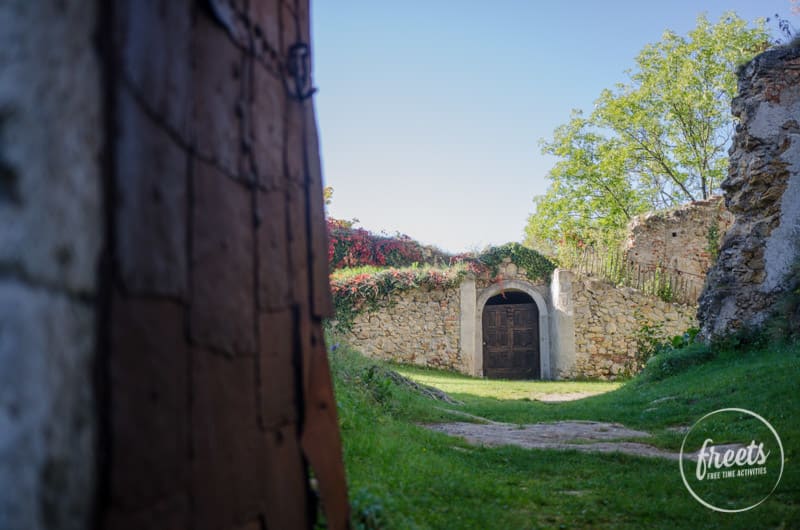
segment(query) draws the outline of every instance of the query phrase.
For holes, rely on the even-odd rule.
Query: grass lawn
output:
[[[391,366],[411,378],[446,391],[464,405],[452,405],[425,398],[385,377],[385,366],[366,359],[344,346],[331,353],[355,526],[359,528],[513,529],[520,528],[800,528],[800,470],[797,465],[800,446],[800,398],[796,389],[800,366],[800,346],[771,346],[735,352],[715,352],[712,360],[664,378],[645,375],[625,383],[565,382],[503,382],[482,380],[438,371]],[[769,420],[781,437],[785,451],[785,467],[779,487],[761,506],[738,514],[718,513],[702,506],[684,489],[677,462],[617,454],[590,454],[567,451],[472,447],[459,439],[426,430],[418,423],[465,420],[446,411],[462,411],[494,420],[521,424],[573,419],[617,422],[655,434],[647,442],[677,452],[684,436],[671,428],[691,425],[704,414],[723,407],[740,407],[757,412]],[[569,402],[547,404],[536,399],[547,393],[600,392],[604,394]],[[740,427],[730,426],[731,433],[750,426],[744,417]]]
[[[617,389],[623,384],[619,382],[551,381],[495,380],[474,378],[451,372],[414,367],[405,365],[391,364],[392,368],[400,373],[421,383],[441,389],[450,394],[461,394],[478,397],[488,397],[500,400],[532,400],[548,395],[578,393],[582,392],[603,393]]]

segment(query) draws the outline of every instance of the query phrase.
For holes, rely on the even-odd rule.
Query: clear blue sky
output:
[[[625,79],[624,71],[633,67],[633,59],[645,44],[658,41],[666,28],[684,34],[694,27],[697,15],[704,11],[713,22],[729,9],[748,21],[778,13],[800,27],[789,0],[548,1],[528,0],[471,1],[413,0],[390,2],[379,0],[312,0],[315,98],[320,129],[325,183],[335,188],[330,214],[337,218],[358,218],[364,227],[374,231],[400,232],[452,252],[521,240],[533,197],[546,191],[546,175],[555,160],[540,153],[538,139],[549,137],[555,128],[568,120],[572,108],[590,109],[601,90]]]

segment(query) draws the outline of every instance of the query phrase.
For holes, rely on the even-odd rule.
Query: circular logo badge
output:
[[[750,510],[765,501],[779,484],[784,468],[784,451],[779,435],[769,422],[754,412],[739,408],[723,408],[706,414],[694,424],[684,437],[680,452],[680,471],[683,482],[690,494],[705,507],[719,512],[734,513]]]

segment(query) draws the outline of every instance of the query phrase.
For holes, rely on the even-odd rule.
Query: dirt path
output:
[[[475,445],[494,446],[513,445],[525,448],[573,450],[588,452],[620,452],[640,456],[663,458],[678,460],[678,454],[638,442],[622,441],[626,439],[651,437],[649,433],[630,429],[620,424],[586,421],[568,421],[523,425],[501,423],[469,415],[475,419],[485,420],[485,423],[470,423],[460,422],[423,425],[427,428],[453,436],[458,436]]]
[[[534,398],[538,401],[551,403],[573,401],[605,393],[601,391],[580,391],[582,392],[559,393],[550,393],[539,395]]]

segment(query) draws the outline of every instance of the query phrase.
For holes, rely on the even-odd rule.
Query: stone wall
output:
[[[718,245],[733,222],[733,216],[725,209],[722,198],[718,196],[704,201],[696,201],[683,206],[666,211],[651,212],[634,218],[628,226],[628,235],[624,245],[625,260],[642,266],[643,270],[653,270],[660,265],[699,280],[701,287],[714,257],[710,251],[709,231],[715,226],[718,234]]]
[[[97,2],[93,0],[62,2],[15,0],[0,3],[0,529],[82,529],[90,527],[94,491],[96,414],[91,382],[97,331],[94,302],[97,296],[96,266],[103,238],[101,187],[102,106],[100,62],[92,45]]]
[[[769,316],[776,299],[795,282],[800,258],[800,46],[768,50],[743,67],[739,73],[739,95],[733,100],[732,113],[740,119],[730,154],[729,175],[722,185],[728,210],[735,214],[735,222],[725,237],[717,263],[709,272],[707,285],[700,301],[699,318],[702,323],[701,336],[706,339],[746,326],[758,326]]]
[[[377,310],[357,314],[351,332],[346,336],[361,352],[370,357],[404,363],[452,370],[468,373],[470,368],[462,357],[460,351],[460,296],[458,287],[447,289],[417,289],[403,292],[381,302]]]
[[[633,369],[634,357],[637,351],[637,334],[644,325],[654,326],[658,337],[666,340],[696,326],[696,306],[665,302],[634,289],[617,287],[598,279],[556,269],[551,286],[530,284],[505,263],[503,280],[490,282],[485,278],[466,277],[459,286],[443,290],[422,288],[397,293],[379,302],[377,308],[360,313],[355,318],[351,331],[343,338],[367,356],[390,361],[451,370],[478,376],[482,375],[481,320],[483,305],[489,297],[505,289],[526,292],[537,298],[540,309],[539,333],[543,378],[613,378]]]
[[[532,283],[520,268],[506,258],[499,265],[496,276],[486,273],[477,276],[467,275],[459,286],[444,290],[417,289],[393,294],[379,303],[377,308],[358,314],[345,340],[368,356],[384,360],[459,371],[479,377],[483,373],[482,326],[483,306],[489,297],[506,290],[527,292],[539,307],[539,346],[543,378],[613,378],[636,370],[637,337],[646,324],[658,339],[667,340],[697,326],[696,305],[665,302],[633,288],[619,287],[590,276],[557,269],[549,286],[544,282]],[[699,293],[703,274],[710,261],[708,227],[717,223],[722,235],[732,219],[724,210],[719,197],[667,212],[645,216],[634,222],[627,250],[632,259],[647,267],[654,267],[668,256],[679,258],[668,263],[674,267],[684,267],[688,275],[697,277]]]
[[[662,326],[659,332],[665,338],[683,334],[688,328],[696,326],[694,306],[667,303],[631,288],[620,287],[586,276],[575,276],[572,280],[574,327],[575,364],[573,369],[560,372],[559,377],[585,377],[612,378],[630,370],[637,349],[636,334],[645,324]]]
[[[452,370],[472,375],[482,374],[476,331],[480,326],[476,304],[482,293],[496,286],[504,287],[521,282],[528,284],[525,269],[518,267],[507,257],[498,265],[497,277],[493,278],[488,271],[478,276],[467,275],[459,286],[445,289],[420,288],[393,294],[378,303],[378,308],[357,314],[351,329],[344,338],[368,357],[421,366]],[[530,285],[531,289],[538,289],[546,294],[547,288]]]

